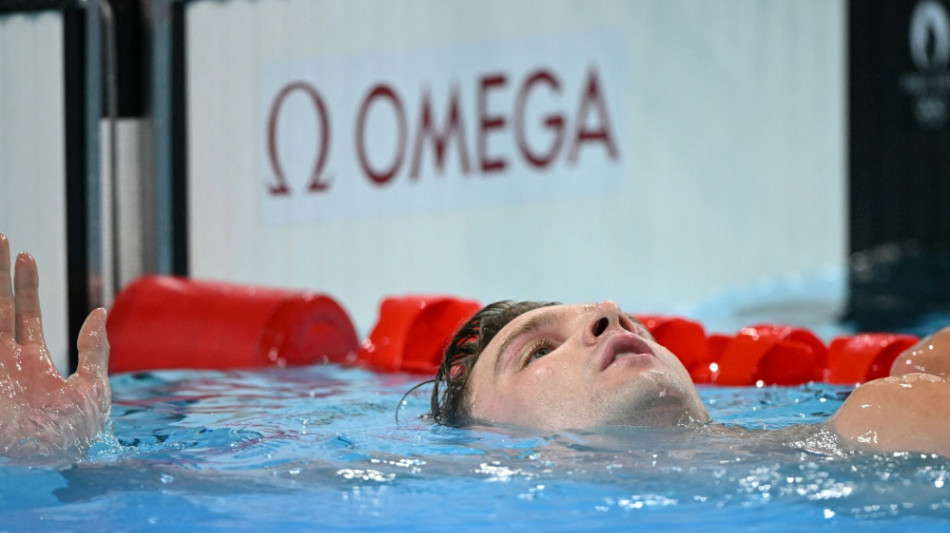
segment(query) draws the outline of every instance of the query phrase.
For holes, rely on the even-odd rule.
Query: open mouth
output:
[[[634,333],[616,335],[608,341],[603,353],[601,369],[603,370],[616,363],[623,360],[631,360],[631,362],[650,362],[655,358],[655,354],[652,348],[645,339]]]

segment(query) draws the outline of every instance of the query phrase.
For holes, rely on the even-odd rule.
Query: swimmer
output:
[[[702,428],[711,421],[685,368],[669,350],[655,342],[645,327],[608,300],[599,304],[579,305],[502,302],[486,306],[460,328],[447,349],[432,392],[432,417],[436,422],[452,426],[480,424],[519,426],[549,430],[576,429],[609,426],[637,426]],[[43,338],[36,263],[28,253],[19,254],[11,277],[9,243],[0,233],[0,454],[15,457],[75,457],[84,454],[103,428],[112,402],[107,373],[108,349],[105,309],[96,309],[89,315],[78,336],[79,362],[77,372],[65,380],[54,367]],[[890,377],[870,382],[855,390],[826,426],[861,449],[881,451],[914,451],[950,455],[950,327],[922,341],[895,360]]]
[[[486,306],[458,330],[447,349],[432,390],[430,415],[436,422],[451,426],[484,425],[508,425],[551,430],[575,429],[608,426],[634,426],[702,428],[712,422],[686,369],[672,353],[653,339],[646,327],[609,300],[595,305],[567,305],[527,302],[500,302]],[[950,455],[950,327],[924,339],[898,357],[889,376],[860,385],[825,426],[854,447],[871,451],[910,451]]]

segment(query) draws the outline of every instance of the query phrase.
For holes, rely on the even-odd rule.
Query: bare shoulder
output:
[[[910,373],[875,380],[860,386],[853,392],[830,421],[830,427],[841,436],[863,448],[882,451],[910,451],[934,453],[950,457],[950,377],[923,373]]]
[[[897,376],[917,372],[946,376],[950,376],[950,326],[924,338],[914,346],[900,354],[894,362],[890,370],[890,376]]]

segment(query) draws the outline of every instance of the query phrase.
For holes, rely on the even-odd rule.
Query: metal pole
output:
[[[172,97],[171,79],[173,79],[171,53],[172,25],[171,0],[152,0],[152,89],[153,155],[154,186],[153,195],[153,242],[149,243],[155,254],[154,271],[161,274],[169,274],[173,272],[172,183],[172,156],[171,133]]]
[[[118,259],[120,255],[119,242],[118,184],[117,137],[118,103],[118,83],[116,39],[116,20],[112,7],[107,0],[101,2],[104,25],[103,30],[105,38],[106,94],[108,121],[108,165],[109,171],[103,192],[105,203],[102,222],[104,232],[102,236],[104,247],[102,286],[103,292],[103,305],[110,306],[119,290],[120,274]]]
[[[88,283],[87,287],[90,306],[95,307],[103,305],[102,279],[103,275],[102,210],[101,206],[100,153],[100,118],[102,114],[101,48],[100,0],[86,0],[86,58],[86,118],[86,190],[88,269]]]

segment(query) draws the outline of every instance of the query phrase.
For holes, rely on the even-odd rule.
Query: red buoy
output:
[[[111,347],[109,372],[120,372],[180,368],[223,369],[246,367],[277,366],[352,361],[360,345],[351,320],[344,309],[329,296],[316,293],[193,280],[179,277],[159,276],[144,276],[129,284],[118,296],[109,314],[107,329]]]
[[[740,386],[754,385],[760,381],[764,384],[793,385],[819,380],[827,359],[827,349],[820,339],[807,329],[789,326],[762,324],[744,328],[727,343],[718,361],[718,371],[711,376],[717,384]]]
[[[829,348],[828,364],[824,374],[824,380],[829,383],[846,384],[862,383],[870,380],[888,376],[894,361],[900,354],[917,343],[919,339],[914,335],[879,333],[866,333],[858,335],[837,337],[833,340]]]
[[[445,296],[419,296],[388,297],[381,302],[379,319],[368,339],[364,342],[357,358],[359,364],[378,371],[395,372],[434,373],[440,365],[444,350],[458,328],[482,306],[477,301]]]

